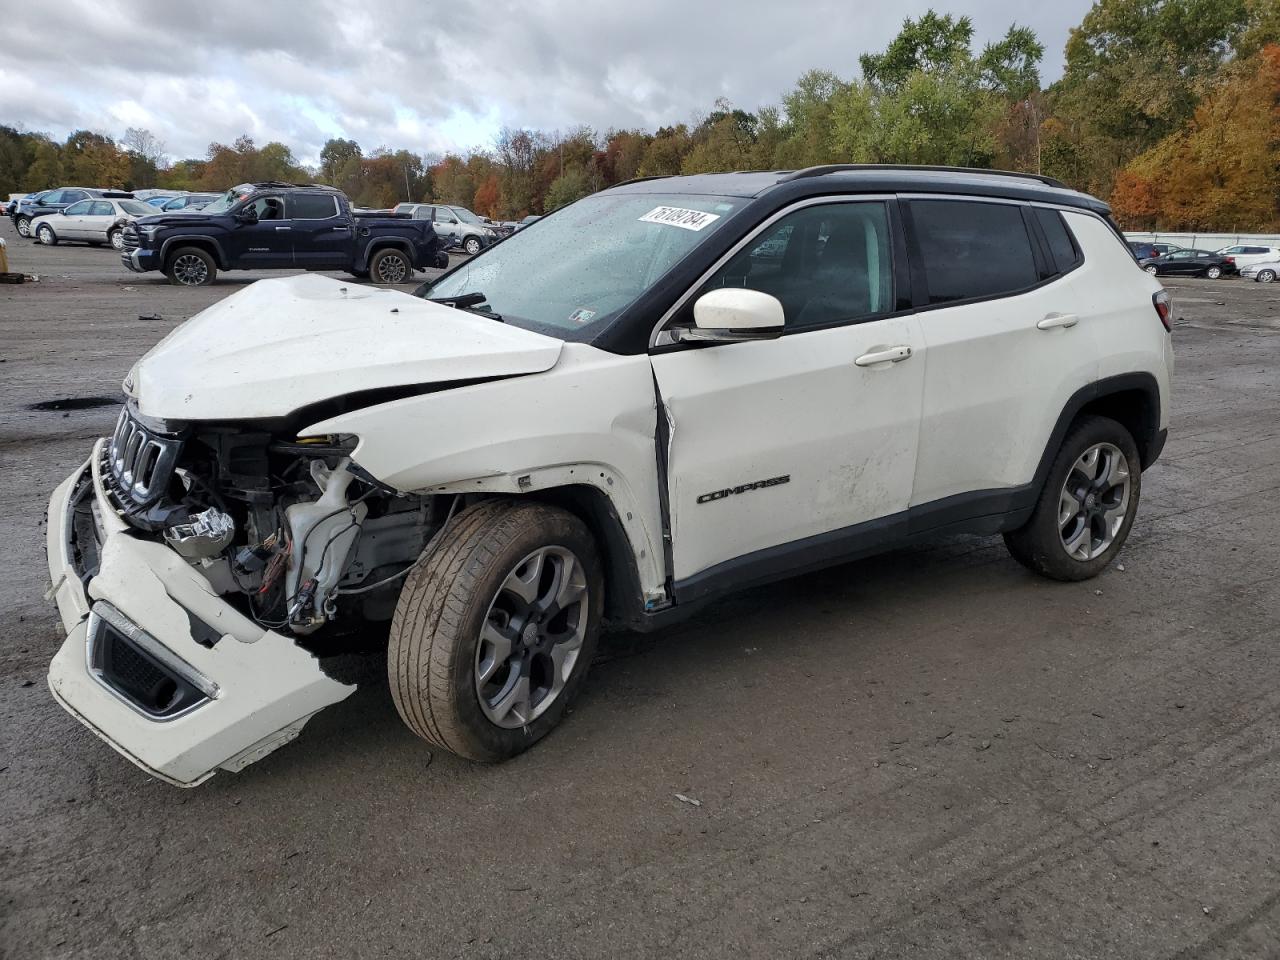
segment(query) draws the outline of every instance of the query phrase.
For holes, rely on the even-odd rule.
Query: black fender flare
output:
[[[219,269],[225,270],[230,269],[226,255],[219,241],[214,237],[202,234],[172,236],[163,240],[160,249],[160,264],[166,263],[169,254],[175,247],[184,245],[202,247],[211,252]]]
[[[367,270],[376,254],[383,249],[392,248],[398,249],[408,257],[411,269],[415,267],[414,260],[414,253],[412,245],[408,240],[398,237],[386,237],[384,238],[374,238],[364,250],[362,260],[356,265],[357,269]]]

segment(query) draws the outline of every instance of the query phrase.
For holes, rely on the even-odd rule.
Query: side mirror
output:
[[[695,326],[672,328],[673,339],[683,343],[692,341],[730,343],[778,338],[783,333],[785,321],[784,309],[780,301],[771,295],[750,289],[726,287],[710,291],[698,298],[693,307]]]
[[[66,208],[62,208],[57,212],[61,215],[67,215],[67,210]]]
[[[235,219],[240,223],[245,224],[256,224],[259,220],[256,210],[252,207],[248,207],[236,213]]]

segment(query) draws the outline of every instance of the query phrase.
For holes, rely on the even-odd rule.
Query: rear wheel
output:
[[[1030,520],[1022,528],[1004,535],[1007,547],[1018,562],[1043,576],[1062,581],[1079,581],[1095,576],[1110,563],[1125,542],[1138,508],[1141,482],[1141,466],[1136,444],[1124,426],[1110,418],[1087,416],[1072,425],[1050,469],[1045,485]]]
[[[392,284],[411,281],[412,275],[412,265],[407,255],[401,250],[397,248],[385,248],[376,252],[370,262],[369,273],[376,282]]]
[[[211,255],[205,251],[196,247],[179,248],[169,257],[164,271],[172,285],[197,286],[213,284],[216,275],[216,265]]]
[[[40,224],[36,229],[35,234],[37,241],[44,245],[52,246],[57,245],[58,241],[56,234],[50,225],[46,224]]]
[[[402,589],[392,624],[387,668],[394,701],[403,720],[419,736],[462,757],[491,763],[521,753],[557,725],[580,688],[594,654],[603,606],[603,581],[595,542],[584,524],[568,512],[539,503],[490,499],[461,512],[430,544]]]
[[[1144,268],[1147,273],[1153,276],[1158,275],[1158,268],[1154,265],[1149,265]]]
[[[1277,276],[1276,271],[1269,269],[1263,269],[1257,274],[1256,279],[1258,282],[1267,283],[1275,282]]]
[[[1206,269],[1206,276],[1211,279],[1219,279],[1222,275],[1222,271],[1220,267],[1216,266],[1212,266]]]
[[[123,235],[122,230],[117,228],[108,232],[108,240],[113,249],[118,250],[122,250],[124,245],[123,240]]]
[[[477,255],[482,250],[482,245],[479,239],[475,237],[468,237],[464,244],[464,248],[467,254],[473,256]]]

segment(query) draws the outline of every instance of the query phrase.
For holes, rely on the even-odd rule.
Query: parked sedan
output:
[[[133,199],[88,198],[75,203],[56,214],[41,217],[33,223],[34,235],[38,242],[50,246],[67,241],[85,242],[96,247],[107,243],[118,250],[123,248],[123,226],[137,218],[154,215],[156,209],[146,202]]]
[[[1268,283],[1275,282],[1280,276],[1280,256],[1271,261],[1252,263],[1240,269],[1240,277],[1247,279],[1251,279],[1257,282]]]
[[[64,187],[47,190],[21,199],[11,215],[17,232],[21,237],[34,238],[33,221],[40,217],[58,212],[73,204],[88,198],[102,197],[131,198],[131,193],[119,191],[107,191],[95,188],[73,187]]]
[[[1163,256],[1144,259],[1138,262],[1147,273],[1158,276],[1199,276],[1216,279],[1226,274],[1237,272],[1232,257],[1207,251],[1195,250],[1178,250]]]
[[[1218,253],[1231,258],[1240,271],[1250,265],[1280,261],[1280,247],[1255,244],[1239,244],[1220,249]]]
[[[165,201],[160,208],[164,212],[197,211],[213,201],[219,198],[220,194],[214,193],[191,193],[171,198]]]

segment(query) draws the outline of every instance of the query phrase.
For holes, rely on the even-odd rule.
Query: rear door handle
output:
[[[1037,323],[1037,328],[1041,330],[1048,330],[1056,328],[1068,328],[1078,324],[1078,318],[1076,315],[1064,314],[1049,314]]]
[[[854,362],[858,367],[866,367],[884,363],[897,363],[912,357],[912,350],[910,346],[904,345],[899,345],[867,353],[857,358]]]

